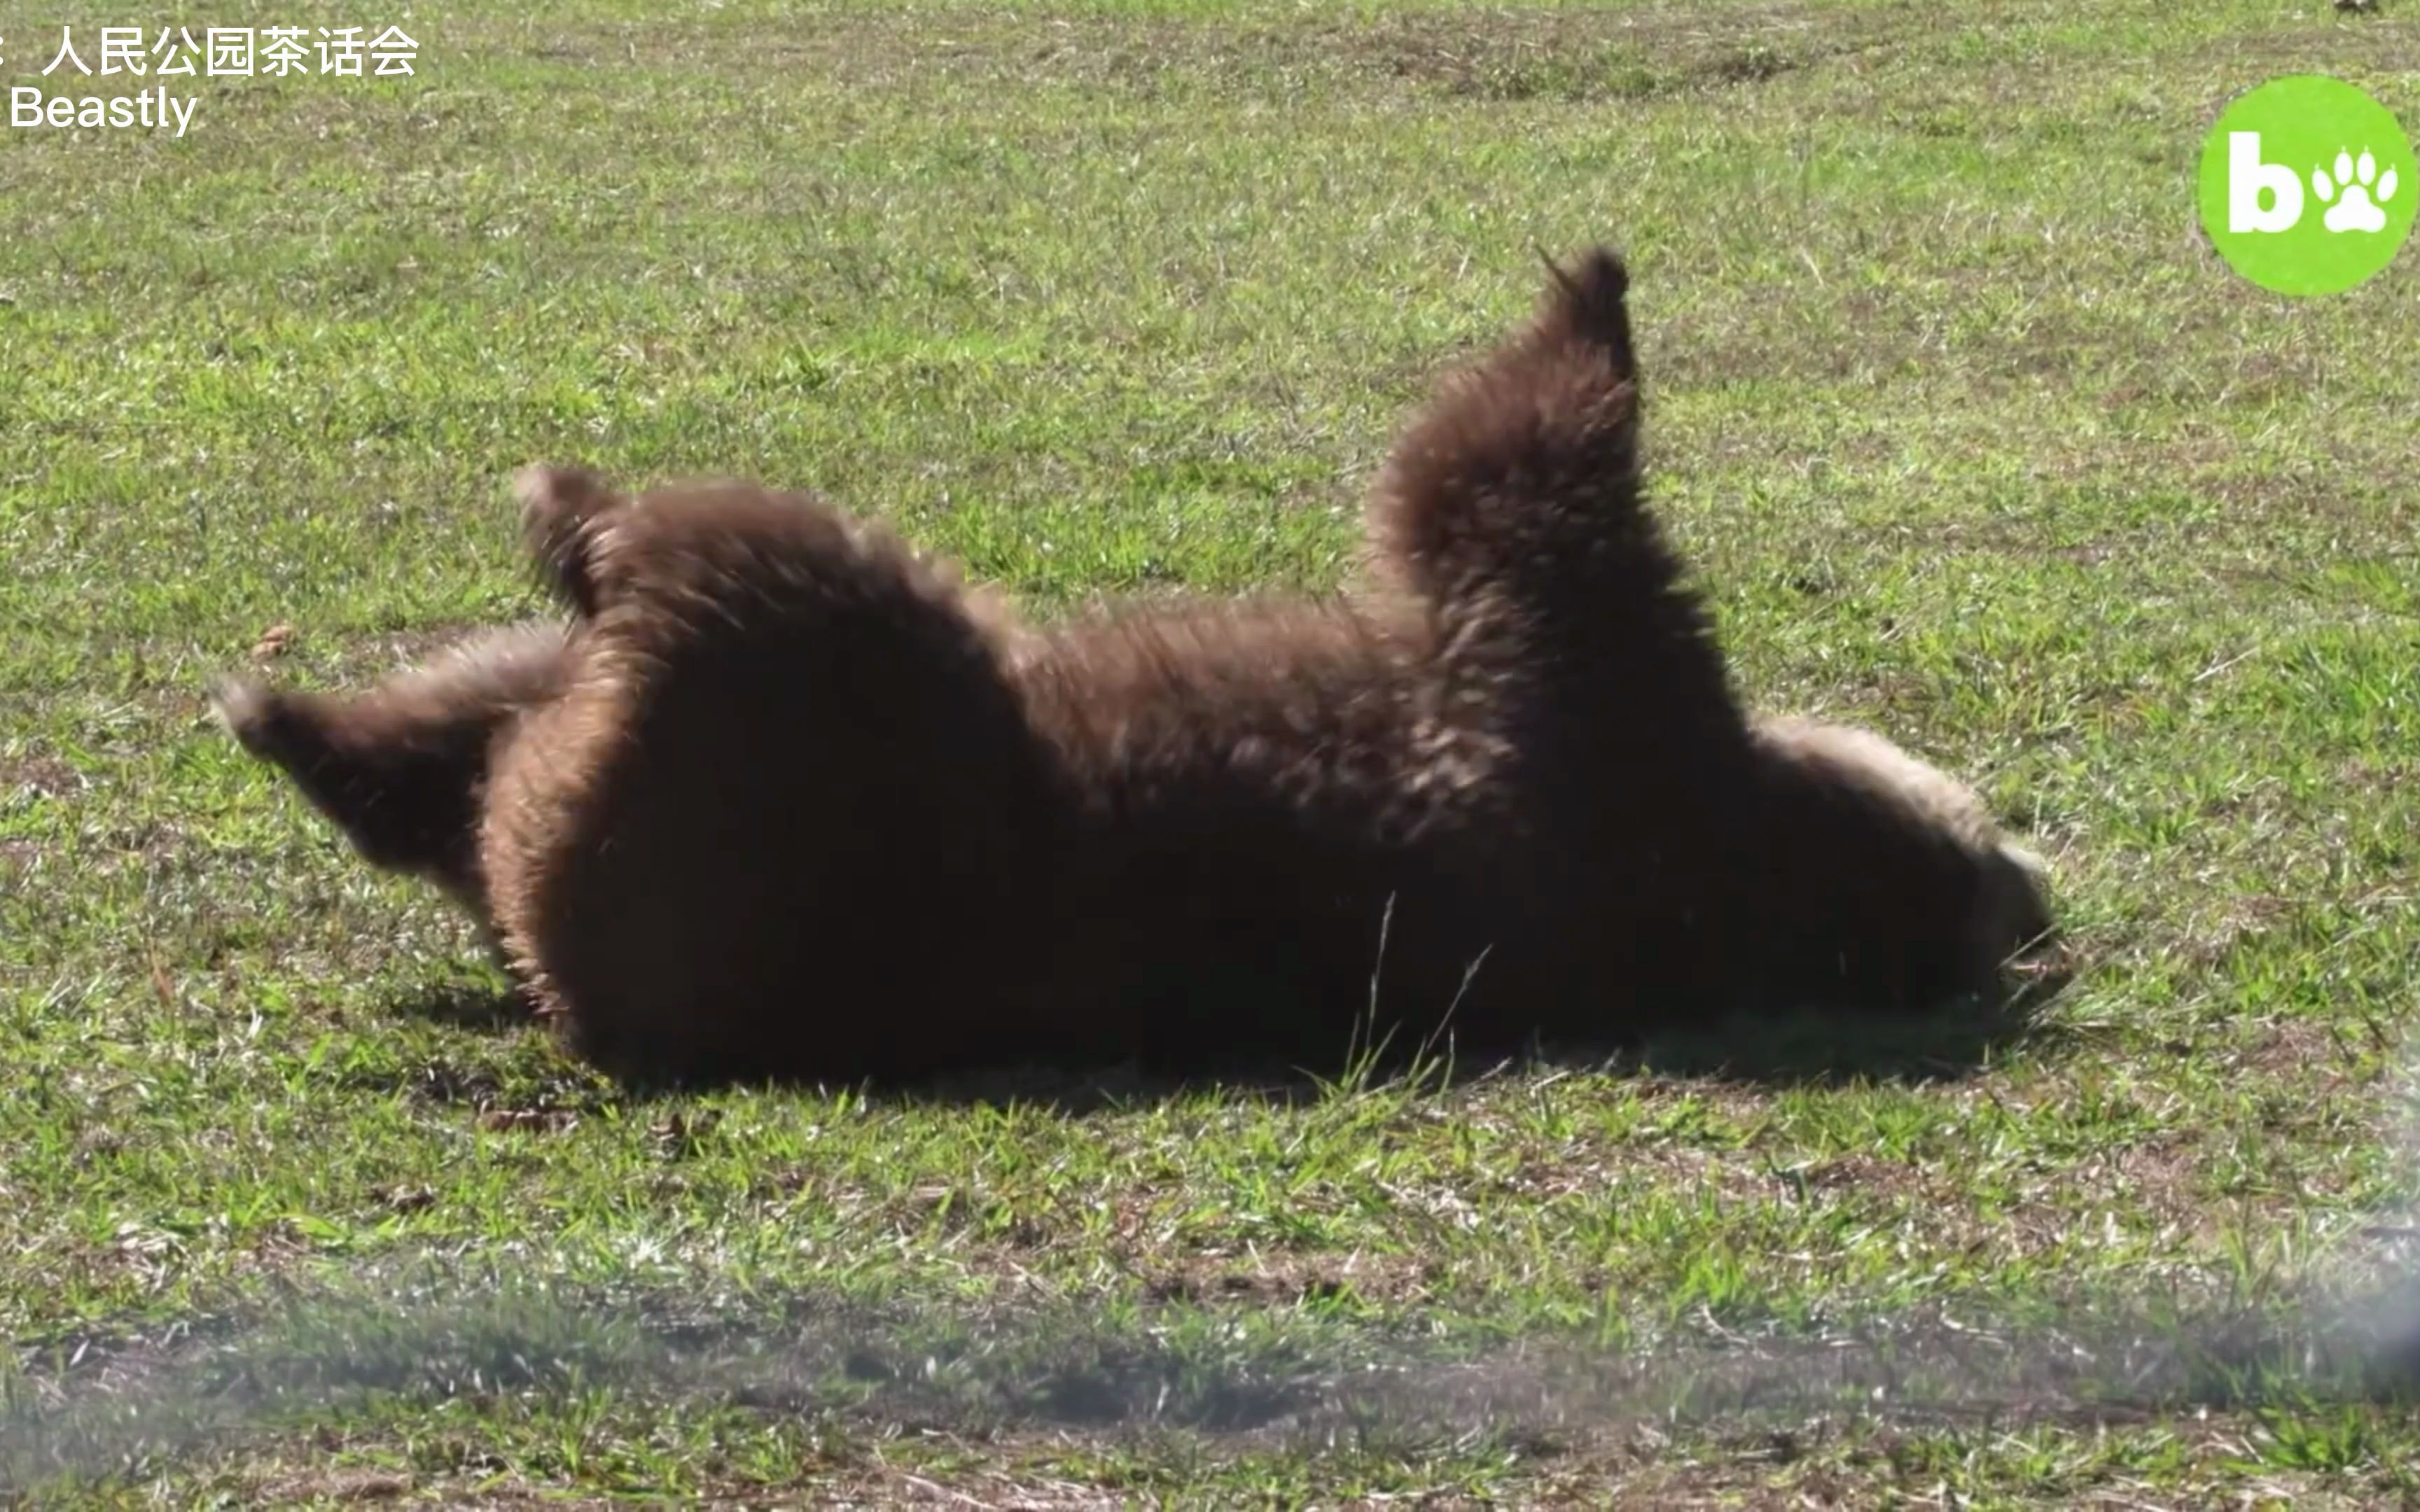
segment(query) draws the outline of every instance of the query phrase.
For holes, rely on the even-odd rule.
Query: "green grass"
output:
[[[416,79],[204,82],[189,136],[9,131],[0,151],[0,1489],[57,1503],[666,1497],[1005,1503],[1569,1499],[1653,1504],[2329,1505],[2411,1499],[2420,1421],[2364,1373],[2358,1346],[2395,1320],[2415,1180],[2404,1142],[2420,763],[2414,253],[2347,297],[2289,302],[2236,281],[2192,225],[2200,136],[2229,96],[2281,72],[2335,71],[2420,126],[2420,22],[2245,0],[1313,8],[1257,0],[679,6],[560,0],[526,8],[420,6]],[[829,489],[1050,610],[1100,592],[1335,585],[1355,548],[1357,490],[1431,376],[1525,310],[1545,249],[1611,237],[1634,254],[1659,496],[1757,702],[1854,717],[1970,776],[2055,863],[2079,974],[2030,1039],[1860,1075],[1795,1073],[1772,1041],[1674,1045],[1602,1074],[1524,1070],[1284,1099],[998,1079],[1021,1099],[739,1093],[638,1103],[493,1014],[471,932],[425,891],[376,877],[206,721],[200,686],[285,623],[284,677],[355,685],[464,625],[526,610],[502,480],[529,459],[591,460],[629,480],[722,471]],[[7,84],[35,84],[56,39],[19,18],[0,40]],[[190,25],[295,21],[238,4]]]

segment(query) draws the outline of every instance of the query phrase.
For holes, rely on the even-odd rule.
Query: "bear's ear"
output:
[[[599,604],[595,555],[600,527],[628,501],[594,472],[584,469],[534,464],[517,471],[512,484],[520,510],[523,543],[546,585],[584,617],[595,615]]]

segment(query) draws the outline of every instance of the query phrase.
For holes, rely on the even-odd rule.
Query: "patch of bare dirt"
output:
[[[52,753],[21,746],[0,752],[0,800],[24,801],[28,797],[45,799],[62,799],[80,794],[88,784],[85,777],[63,759]]]
[[[1344,1256],[1263,1251],[1248,1255],[1190,1257],[1156,1270],[1146,1283],[1146,1294],[1155,1302],[1288,1305],[1344,1301],[1393,1305],[1422,1302],[1443,1276],[1438,1263],[1409,1255],[1357,1252]]]

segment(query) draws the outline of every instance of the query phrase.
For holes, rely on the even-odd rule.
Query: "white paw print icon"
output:
[[[2371,152],[2365,147],[2356,162],[2348,150],[2340,149],[2335,161],[2333,181],[2326,166],[2314,169],[2311,179],[2318,200],[2330,206],[2323,218],[2324,228],[2333,233],[2350,231],[2378,232],[2384,228],[2387,220],[2380,205],[2393,199],[2397,187],[2397,173],[2391,166],[2381,176]]]

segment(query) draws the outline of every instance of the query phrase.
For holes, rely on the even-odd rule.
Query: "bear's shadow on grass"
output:
[[[2040,970],[1998,1002],[1967,1002],[1900,1019],[1817,1011],[1709,1019],[1701,1026],[1584,1044],[1532,1044],[1517,1054],[1462,1055],[1444,1036],[1419,1045],[1398,1034],[1373,1055],[1343,1049],[1330,1065],[1310,1067],[1235,1051],[1205,1053],[1185,1063],[1084,1062],[974,1065],[914,1078],[819,1084],[827,1090],[853,1090],[904,1104],[1045,1107],[1072,1117],[1206,1093],[1280,1104],[1311,1103],[1353,1087],[1375,1088],[1411,1081],[1440,1090],[1513,1072],[1590,1072],[1669,1077],[1776,1089],[1884,1083],[1914,1085],[1957,1081],[1984,1071],[2018,1043],[2046,1038],[2040,1013],[2072,980],[2072,970]],[[390,1000],[393,1013],[477,1033],[544,1032],[524,1000],[511,987],[453,979]],[[621,1082],[614,1095],[638,1103],[712,1088],[692,1084]]]
[[[410,1019],[478,1033],[504,1034],[532,1027],[537,1023],[530,1006],[514,986],[503,980],[451,975],[414,984],[409,989],[385,999],[381,1010],[396,1018]]]

